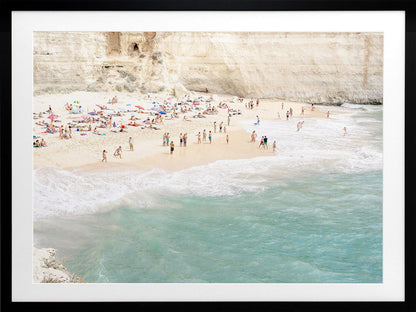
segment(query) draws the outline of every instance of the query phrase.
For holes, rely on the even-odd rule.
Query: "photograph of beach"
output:
[[[33,283],[383,283],[383,32],[92,32],[33,31]]]

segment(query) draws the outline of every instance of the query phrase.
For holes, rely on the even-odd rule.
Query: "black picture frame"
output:
[[[4,311],[13,311],[18,309],[51,311],[56,310],[68,311],[98,309],[182,309],[193,309],[205,307],[217,310],[235,309],[240,310],[320,311],[416,311],[415,296],[415,252],[416,242],[414,221],[415,215],[411,193],[411,180],[415,165],[409,151],[413,143],[412,126],[416,100],[414,91],[416,70],[415,58],[416,34],[416,5],[414,1],[333,1],[303,0],[285,1],[273,0],[195,1],[179,0],[175,1],[161,0],[157,1],[109,0],[69,0],[53,1],[49,0],[21,1],[3,0],[0,5],[1,11],[0,25],[1,59],[0,66],[1,126],[1,174],[2,178],[1,219],[1,306]],[[11,182],[12,178],[11,165],[12,160],[11,149],[12,144],[11,135],[11,12],[16,11],[33,11],[79,11],[143,11],[200,11],[311,11],[404,10],[406,14],[406,38],[405,111],[405,129],[409,131],[405,139],[406,152],[405,165],[406,180],[405,191],[405,302],[399,302],[207,302],[188,303],[158,302],[83,303],[67,302],[12,302],[11,289],[11,207],[12,203],[11,192]]]

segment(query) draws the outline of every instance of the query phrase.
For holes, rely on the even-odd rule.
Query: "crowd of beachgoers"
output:
[[[222,98],[215,95],[193,95],[185,95],[179,98],[168,95],[164,97],[148,95],[138,100],[133,104],[129,104],[125,99],[121,100],[114,96],[103,103],[88,103],[76,99],[71,102],[56,104],[47,104],[44,111],[37,111],[33,113],[34,124],[33,147],[41,149],[47,147],[48,135],[53,139],[53,144],[58,144],[59,140],[66,141],[89,135],[113,137],[116,133],[128,133],[127,137],[120,138],[115,145],[114,140],[110,140],[113,147],[102,145],[99,158],[103,162],[107,162],[107,155],[109,150],[115,151],[111,154],[117,159],[122,159],[123,145],[134,151],[133,140],[139,141],[146,136],[143,132],[147,130],[158,134],[161,140],[162,146],[168,147],[169,154],[173,154],[176,147],[186,147],[189,143],[202,144],[213,144],[215,139],[223,137],[222,142],[229,143],[231,139],[229,131],[232,119],[246,120],[252,117],[254,125],[260,125],[262,115],[264,119],[283,119],[280,114],[286,114],[285,119],[290,121],[294,116],[294,107],[298,112],[297,117],[305,117],[305,107],[311,107],[308,111],[313,113],[315,109],[314,105],[284,102],[279,103],[276,115],[270,117],[270,107],[276,108],[276,104],[262,107],[263,99],[250,99],[234,97]],[[267,134],[260,137],[254,132],[249,135],[247,143],[259,141],[259,150],[269,150],[269,144]],[[169,125],[173,122],[178,133],[170,134]],[[296,131],[301,131],[304,121],[298,121]],[[276,153],[277,143],[274,139],[272,152]]]

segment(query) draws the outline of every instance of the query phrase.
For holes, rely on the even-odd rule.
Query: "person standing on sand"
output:
[[[229,113],[227,121],[227,125],[230,126],[230,115]]]
[[[103,157],[102,162],[105,162],[103,161],[107,162],[107,155],[106,157],[107,151],[105,150],[103,150],[102,157]]]
[[[290,116],[293,117],[293,110],[294,109],[290,108]]]
[[[344,132],[344,136],[348,135],[347,134],[347,128],[345,127],[343,128]]]
[[[227,133],[226,138],[227,145],[229,142],[229,137]]]
[[[257,120],[257,125],[260,125],[260,120],[258,115],[256,116]]]
[[[264,136],[263,144],[264,148],[268,149],[268,145],[267,144],[268,140],[267,136]]]
[[[169,144],[170,136],[168,132],[166,135],[166,142],[169,147]]]
[[[129,139],[130,152],[131,151],[133,151],[133,140],[131,136]]]
[[[256,107],[260,106],[259,105],[259,99],[257,99],[256,103]]]
[[[301,115],[304,116],[304,107],[302,105],[302,108]]]
[[[201,144],[201,134],[199,131],[197,135],[198,139],[198,144]]]
[[[226,127],[224,125],[224,133],[226,133]]]
[[[182,147],[183,143],[183,136],[181,132],[179,137],[180,139],[180,147]]]
[[[173,154],[174,148],[174,143],[172,140],[170,143],[170,154]]]
[[[214,121],[214,133],[216,133],[216,121]]]
[[[219,132],[222,133],[223,123],[222,121],[219,126]]]
[[[205,142],[206,142],[207,134],[205,128],[203,131],[202,141]]]
[[[184,145],[182,146],[186,147],[187,141],[187,134],[186,132],[183,136],[183,143]]]
[[[212,142],[212,134],[210,130],[209,132],[209,137],[210,145]]]
[[[287,120],[289,120],[290,113],[288,112],[290,111],[287,111],[286,116]]]
[[[276,139],[273,143],[273,152],[276,152],[276,148],[277,144],[276,143]]]
[[[327,118],[329,118],[330,112],[328,110],[327,114]]]
[[[284,103],[282,102],[281,110],[285,109],[284,108]]]

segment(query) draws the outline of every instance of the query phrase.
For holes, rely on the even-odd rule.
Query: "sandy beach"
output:
[[[269,150],[259,148],[259,136],[255,143],[250,142],[250,134],[244,128],[244,124],[257,122],[257,115],[260,120],[285,120],[287,111],[292,107],[294,115],[290,118],[326,117],[326,113],[317,107],[313,112],[310,104],[284,101],[277,99],[260,99],[258,107],[255,99],[246,99],[240,100],[230,95],[218,95],[192,92],[187,98],[176,98],[166,94],[143,96],[121,93],[115,94],[84,92],[77,92],[69,94],[42,95],[34,97],[33,141],[43,138],[47,143],[47,147],[34,148],[34,168],[41,166],[52,166],[64,169],[82,168],[86,170],[104,168],[136,168],[143,169],[160,168],[166,170],[175,171],[224,159],[247,159],[259,156],[273,156],[272,142],[268,142]],[[88,113],[94,112],[101,113],[100,106],[113,111],[112,125],[115,121],[116,127],[97,128],[99,135],[92,132],[102,122],[80,123],[84,117],[89,117]],[[45,133],[46,127],[42,122],[50,123],[48,110],[50,105],[57,118],[53,123],[55,127],[66,126],[72,123],[72,138],[61,139],[59,133]],[[155,118],[153,107],[164,104],[168,98],[168,111],[162,123],[153,124],[158,130],[146,128],[142,121]],[[184,104],[176,106],[177,117],[170,119],[171,111],[175,104],[184,103],[185,99],[200,100],[199,105],[185,105],[192,110],[182,114],[179,108]],[[213,133],[212,144],[207,140],[198,145],[197,133],[201,131],[201,137],[204,129]],[[164,132],[169,132],[170,139],[175,145],[175,151],[170,155],[170,148],[161,144]],[[203,114],[204,118],[192,117],[206,109],[210,105],[219,111],[213,115]],[[180,133],[188,133],[188,143],[186,147],[180,147],[179,137]],[[72,113],[64,107],[66,103],[81,107],[78,113]],[[136,121],[140,126],[129,126],[132,111],[139,114]],[[118,146],[122,146],[122,160],[112,155]],[[107,162],[101,162],[104,148],[107,152]],[[218,131],[221,121],[226,128],[226,133]],[[129,143],[130,136],[133,140],[134,150],[130,152]],[[255,102],[253,109],[248,109],[246,104],[251,101]],[[227,123],[228,107],[231,115],[229,127]],[[115,104],[108,103],[116,95],[118,100]],[[227,108],[218,108],[219,103],[225,103]],[[126,132],[119,132],[123,124]],[[214,134],[214,121],[218,125]],[[229,137],[228,145],[226,141],[227,133]],[[144,110],[139,109],[135,106],[142,106]],[[91,123],[91,131],[87,130]],[[304,114],[300,115],[303,107]],[[184,120],[184,115],[189,121]],[[114,115],[120,112],[120,116]]]

